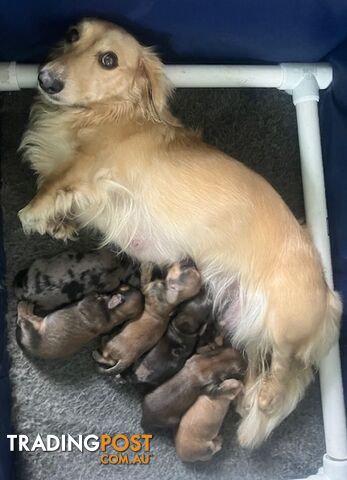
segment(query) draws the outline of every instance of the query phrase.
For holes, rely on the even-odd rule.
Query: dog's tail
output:
[[[305,350],[301,355],[301,359],[305,366],[313,365],[318,367],[320,362],[330,349],[338,340],[342,310],[342,304],[341,299],[338,293],[328,289],[327,296],[327,305],[325,317],[322,323],[321,328],[317,331]]]

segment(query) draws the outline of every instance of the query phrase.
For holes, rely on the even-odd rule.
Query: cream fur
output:
[[[162,65],[156,56],[120,28],[105,22],[85,19],[78,27],[82,38],[75,45],[63,46],[46,66],[64,79],[65,86],[61,93],[51,96],[42,93],[34,105],[29,127],[23,138],[21,148],[39,177],[39,190],[35,198],[19,214],[24,230],[29,233],[35,231],[66,239],[77,229],[87,225],[100,231],[106,244],[116,243],[129,254],[144,262],[169,263],[189,255],[194,259],[215,300],[216,309],[224,312],[221,321],[224,329],[237,346],[245,349],[249,357],[250,373],[241,410],[243,417],[238,435],[242,444],[251,447],[260,444],[278,423],[294,409],[311,377],[311,367],[316,365],[338,337],[341,308],[340,298],[327,287],[318,254],[308,234],[299,224],[281,198],[264,179],[235,160],[202,142],[197,134],[183,128],[167,109],[166,103],[170,88],[163,73]],[[95,58],[98,52],[111,50],[117,53],[119,65],[115,71],[103,71]]]

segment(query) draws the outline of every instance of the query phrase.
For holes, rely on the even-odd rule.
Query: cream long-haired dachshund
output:
[[[87,225],[101,232],[105,244],[117,244],[126,252],[141,261],[165,264],[190,256],[196,263],[213,296],[222,327],[235,346],[246,351],[250,363],[244,397],[239,406],[242,419],[237,433],[242,446],[253,447],[259,445],[282,420],[294,409],[312,378],[312,370],[338,338],[341,304],[339,296],[327,288],[319,256],[308,234],[298,223],[282,199],[264,179],[237,161],[203,142],[197,134],[184,128],[169,112],[167,105],[170,88],[160,61],[151,50],[142,46],[124,30],[107,22],[87,19],[68,31],[66,39],[39,72],[39,97],[33,107],[29,126],[20,145],[24,155],[38,175],[38,192],[34,198],[19,214],[24,230],[66,239],[74,235],[75,230]]]

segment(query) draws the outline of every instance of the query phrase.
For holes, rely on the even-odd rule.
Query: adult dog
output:
[[[142,46],[124,30],[107,22],[86,19],[68,31],[66,39],[42,68],[38,77],[40,95],[33,107],[29,126],[20,147],[38,175],[38,191],[35,197],[19,214],[24,230],[30,232],[48,233],[57,238],[68,239],[80,227],[88,225],[103,233],[105,244],[114,243],[139,260],[164,264],[190,256],[196,263],[213,296],[222,327],[236,347],[246,349],[250,364],[244,397],[238,408],[243,417],[238,431],[239,441],[244,446],[253,447],[261,443],[270,433],[295,407],[312,377],[312,367],[318,364],[338,336],[341,307],[339,296],[327,288],[319,256],[308,234],[298,223],[281,198],[264,179],[235,160],[203,142],[197,134],[184,128],[169,112],[167,103],[170,87],[165,77],[162,64],[151,50]]]

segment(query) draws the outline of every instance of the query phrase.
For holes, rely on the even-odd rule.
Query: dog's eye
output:
[[[76,27],[71,27],[67,32],[65,36],[65,41],[68,43],[73,43],[79,40],[80,37],[79,32]]]
[[[113,69],[117,67],[118,65],[118,59],[116,54],[112,52],[108,52],[101,54],[99,57],[99,62],[102,67],[106,69]]]

